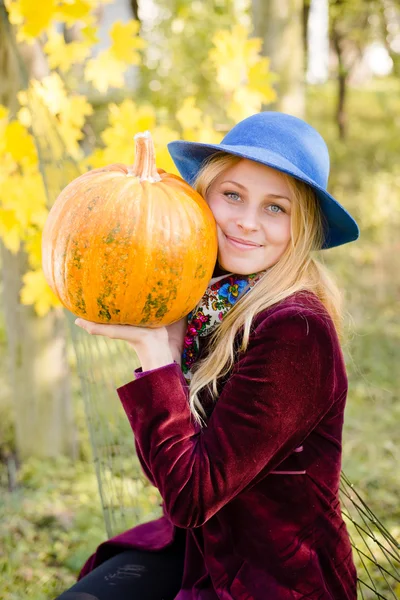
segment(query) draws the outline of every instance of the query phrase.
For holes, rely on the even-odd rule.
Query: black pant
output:
[[[179,592],[182,580],[184,559],[184,538],[180,534],[171,546],[161,551],[152,551],[130,550],[124,551],[104,562],[59,596],[54,600],[173,600]]]

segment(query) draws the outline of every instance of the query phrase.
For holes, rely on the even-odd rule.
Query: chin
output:
[[[258,267],[254,270],[253,270],[245,265],[238,265],[238,261],[230,260],[228,259],[227,261],[219,260],[218,263],[221,268],[227,272],[230,272],[239,275],[248,275],[259,271]]]

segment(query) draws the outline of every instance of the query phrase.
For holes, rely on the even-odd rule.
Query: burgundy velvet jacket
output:
[[[100,545],[83,567],[80,578],[105,560],[125,548],[160,550],[171,544],[178,532],[186,536],[185,562],[182,586],[175,600],[355,600],[357,577],[346,527],[341,515],[338,493],[341,464],[341,444],[343,420],[348,384],[343,356],[332,320],[317,297],[310,292],[300,292],[258,315],[254,320],[247,352],[238,354],[233,368],[219,385],[220,397],[215,405],[202,398],[208,414],[207,427],[202,430],[194,423],[188,404],[188,389],[178,364],[164,366],[122,386],[117,391],[133,431],[137,453],[145,474],[158,489],[163,500],[163,517],[136,527]]]

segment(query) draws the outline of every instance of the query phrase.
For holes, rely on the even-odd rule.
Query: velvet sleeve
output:
[[[135,444],[136,454],[139,462],[145,475],[150,482],[153,486],[157,487],[157,485],[150,470],[148,465],[146,463],[142,454],[136,438],[135,438],[134,442]],[[151,369],[144,372],[140,366],[139,368],[135,369],[134,373],[136,380],[141,378],[159,369]],[[158,368],[162,370],[167,366],[168,367],[177,363],[175,360],[172,364],[160,367]]]
[[[232,374],[224,386],[206,427],[202,431],[194,422],[189,408],[183,375],[178,365],[171,365],[121,387],[117,391],[129,420],[142,456],[163,498],[167,514],[176,526],[186,528],[200,527],[221,508],[260,476],[265,476],[297,448],[317,425],[332,405],[337,392],[334,366],[339,345],[326,321],[312,313],[300,314],[298,309],[288,308],[276,313],[258,326],[246,351],[235,364]]]

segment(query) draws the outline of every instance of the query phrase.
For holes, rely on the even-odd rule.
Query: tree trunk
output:
[[[309,17],[311,0],[304,0],[303,5],[303,48],[305,55],[307,54],[308,44],[308,21]]]
[[[71,398],[70,379],[66,343],[65,318],[62,309],[54,310],[44,317],[38,318],[32,306],[23,306],[19,302],[22,275],[28,270],[27,255],[23,250],[14,255],[1,244],[4,291],[4,306],[10,377],[15,418],[16,441],[18,456],[22,459],[32,456],[43,457],[53,457],[63,454],[76,457],[76,445]]]
[[[339,137],[342,141],[345,139],[347,131],[347,117],[346,108],[347,82],[348,72],[344,64],[342,45],[342,40],[335,23],[333,23],[332,32],[332,39],[338,62],[337,73],[338,86],[337,91],[336,123],[337,122]]]
[[[130,0],[130,4],[132,12],[133,18],[136,20],[140,21],[139,15],[139,11],[138,0]]]
[[[8,356],[8,369],[12,393],[11,403],[14,407],[17,452],[20,459],[32,456],[43,457],[52,457],[62,454],[76,457],[76,438],[73,420],[72,399],[66,347],[65,319],[62,310],[52,311],[45,317],[38,317],[31,306],[20,305],[19,298],[23,275],[29,269],[27,256],[23,248],[16,254],[12,254],[0,240],[0,249],[2,258],[3,298]],[[21,69],[5,18],[4,2],[0,0],[0,103],[8,107],[13,115],[17,109],[16,92],[21,89],[23,80]],[[27,76],[39,78],[48,72],[41,48],[37,43],[30,46],[19,47]]]
[[[263,55],[268,56],[271,62],[271,70],[279,75],[279,79],[275,85],[278,97],[276,103],[268,108],[292,114],[303,118],[305,109],[304,80],[304,43],[303,20],[303,0],[252,0],[252,16],[254,27],[254,35],[263,39]]]

